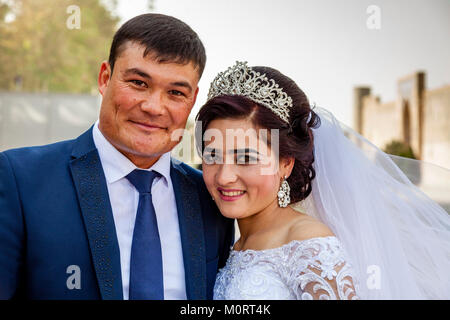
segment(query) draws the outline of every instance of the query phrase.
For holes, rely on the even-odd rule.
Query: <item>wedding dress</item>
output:
[[[345,251],[337,238],[332,236],[313,238],[301,241],[295,240],[277,248],[262,250],[247,250],[239,251],[231,250],[230,256],[224,268],[218,273],[214,290],[214,300],[250,300],[254,299],[263,300],[308,300],[317,299],[322,300],[337,299],[346,300],[350,299],[354,300],[358,298],[352,278],[352,269],[350,264],[347,260]]]
[[[218,272],[214,292],[214,299],[434,299],[450,299],[450,215],[438,204],[418,189],[397,165],[399,159],[393,159],[357,133],[341,124],[329,111],[317,107],[314,111],[322,118],[320,127],[313,130],[315,147],[314,152],[316,176],[312,182],[312,192],[305,200],[290,205],[295,209],[314,217],[330,228],[336,237],[317,238],[301,241],[294,241],[275,249],[261,250],[232,251],[225,267]],[[440,180],[445,180],[444,174]]]

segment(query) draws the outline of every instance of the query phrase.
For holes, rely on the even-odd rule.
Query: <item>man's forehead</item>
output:
[[[195,65],[194,62],[177,56],[166,56],[160,53],[155,50],[148,49],[142,44],[138,42],[130,40],[124,43],[117,49],[116,62],[119,60],[127,60],[127,57],[132,57],[131,63],[136,62],[135,58],[136,59],[143,58],[141,59],[159,64],[173,64],[178,66],[183,67],[189,68],[196,72],[197,77],[196,80],[198,82],[200,78],[198,74],[198,66]]]

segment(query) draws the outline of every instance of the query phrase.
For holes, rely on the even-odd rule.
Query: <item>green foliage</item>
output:
[[[0,2],[0,21],[4,21],[6,15],[10,10],[10,9],[7,3],[4,3]]]
[[[109,47],[119,19],[111,13],[110,9],[114,9],[117,1],[93,0],[12,0],[10,6],[0,6],[0,89],[12,91],[15,87],[15,79],[22,78],[22,90],[33,92],[59,92],[88,93],[96,91],[99,68],[102,61],[108,59]],[[80,8],[80,29],[71,29],[67,27],[67,22],[73,14],[66,9],[73,4]],[[14,20],[6,23],[4,17],[8,11],[14,15]]]
[[[413,152],[411,147],[407,144],[403,142],[395,140],[393,140],[385,146],[384,151],[386,153],[399,156],[414,159],[416,159]]]

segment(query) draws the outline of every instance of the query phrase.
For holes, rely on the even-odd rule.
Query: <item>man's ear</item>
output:
[[[193,102],[191,108],[192,110],[192,108],[195,104],[199,90],[199,87],[197,87],[193,96]]]
[[[109,82],[111,75],[111,68],[108,62],[104,61],[101,65],[101,66],[98,78],[98,89],[101,95],[103,96],[109,83]]]

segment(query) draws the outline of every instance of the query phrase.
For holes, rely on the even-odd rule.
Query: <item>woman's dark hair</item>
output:
[[[131,19],[121,26],[115,34],[110,49],[109,62],[112,71],[116,60],[119,57],[128,42],[137,42],[145,47],[144,57],[150,53],[154,54],[156,59],[160,62],[168,61],[182,64],[186,64],[192,61],[197,70],[200,79],[203,72],[206,61],[206,55],[204,46],[196,33],[185,23],[180,20],[170,16],[159,14],[149,13],[137,16]]]
[[[311,128],[317,128],[320,124],[320,118],[311,108],[307,97],[294,81],[273,68],[265,67],[252,67],[252,70],[266,75],[269,79],[273,79],[293,101],[293,106],[289,112],[289,125],[267,108],[243,96],[233,95],[218,96],[210,100],[202,107],[197,115],[196,120],[201,121],[202,125],[197,127],[197,131],[201,128],[201,134],[196,131],[197,145],[203,152],[204,146],[202,138],[210,122],[216,119],[250,119],[255,127],[269,129],[279,129],[279,159],[294,157],[295,162],[292,172],[287,180],[291,188],[291,202],[297,202],[306,198],[312,190],[311,182],[315,177],[315,171],[313,167],[314,157],[314,149],[313,136]]]

